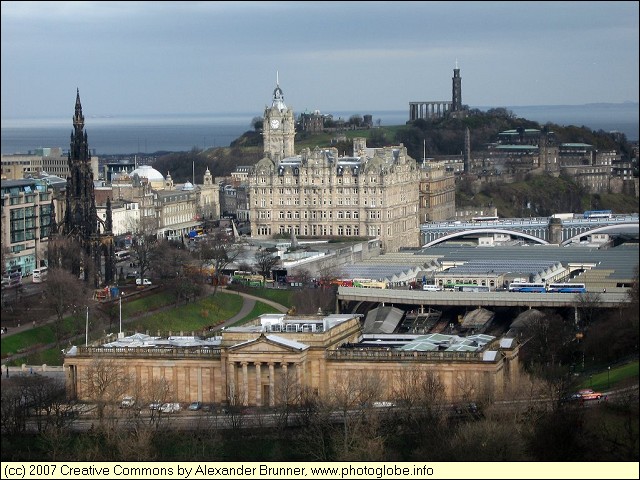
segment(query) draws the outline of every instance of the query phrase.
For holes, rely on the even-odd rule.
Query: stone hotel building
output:
[[[271,107],[264,108],[264,156],[248,174],[250,201],[251,236],[255,238],[270,238],[275,235],[310,237],[376,237],[380,239],[385,252],[393,252],[407,246],[419,246],[419,200],[421,180],[429,175],[408,154],[404,145],[380,148],[367,148],[365,138],[354,138],[353,156],[340,156],[336,148],[319,149],[303,149],[298,155],[294,153],[295,122],[293,112],[285,103],[280,87],[276,86]]]

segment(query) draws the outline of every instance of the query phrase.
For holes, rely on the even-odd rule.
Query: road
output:
[[[139,410],[125,409],[117,409],[115,415],[107,416],[103,421],[111,425],[125,429],[146,424],[160,430],[192,431],[202,429],[227,429],[277,426],[286,421],[290,426],[304,420],[305,413],[290,412],[285,417],[282,413],[262,412],[249,406],[244,414],[240,412],[229,414],[215,412],[182,410],[176,413],[161,413],[144,408]],[[575,408],[592,408],[604,402],[626,402],[638,400],[639,384],[630,387],[602,392],[607,397],[600,400],[589,400],[581,403],[575,402]],[[72,430],[82,432],[96,428],[97,422],[95,405],[83,405],[77,416],[69,421],[69,425]],[[538,398],[513,401],[496,401],[491,406],[500,410],[521,409],[532,403],[540,404],[555,401],[547,398]],[[337,410],[330,413],[325,419],[333,423],[340,423],[344,421],[345,416],[358,416],[362,414],[360,409],[344,412]],[[482,418],[482,412],[478,411],[471,415],[465,411],[451,414],[461,419]],[[374,409],[382,414],[388,414],[402,410],[402,407],[393,406]],[[27,430],[37,432],[37,420],[27,420]],[[450,404],[443,406],[443,412],[452,412],[456,407]]]

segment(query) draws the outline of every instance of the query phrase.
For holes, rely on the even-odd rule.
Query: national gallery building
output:
[[[305,315],[265,314],[249,324],[227,328],[218,336],[210,338],[184,335],[150,336],[146,334],[123,335],[94,345],[71,347],[65,353],[64,366],[69,396],[78,401],[119,403],[123,396],[134,396],[140,405],[153,401],[190,403],[195,401],[224,405],[273,406],[284,403],[293,404],[302,401],[304,394],[328,400],[339,388],[362,388],[364,384],[376,385],[374,401],[393,401],[409,375],[435,376],[444,387],[444,393],[450,401],[475,399],[482,395],[500,395],[508,384],[518,381],[521,371],[518,358],[519,346],[514,338],[498,338],[483,334],[464,337],[440,334],[419,335],[395,334],[363,335],[360,316],[351,314]],[[96,384],[106,371],[113,380],[108,387]]]

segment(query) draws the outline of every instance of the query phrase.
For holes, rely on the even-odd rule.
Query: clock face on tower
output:
[[[274,129],[278,129],[280,124],[279,120],[277,119],[272,119],[270,122],[271,127]]]

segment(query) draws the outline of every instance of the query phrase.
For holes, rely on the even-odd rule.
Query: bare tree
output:
[[[382,384],[380,376],[375,372],[364,371],[356,372],[348,371],[336,378],[330,393],[330,403],[335,411],[340,412],[342,417],[341,431],[335,433],[334,440],[337,446],[337,451],[341,452],[340,457],[345,459],[356,460],[366,448],[363,449],[363,442],[367,443],[371,440],[377,438],[368,423],[372,416],[374,402],[380,399],[382,392]],[[374,447],[370,443],[369,448]]]
[[[150,268],[156,278],[168,280],[178,277],[184,265],[188,264],[192,257],[186,249],[177,247],[174,242],[164,241],[159,241],[153,255],[154,259],[153,264]]]
[[[82,255],[78,252],[84,252],[81,243],[72,237],[62,236],[53,236],[48,243],[48,266],[50,270],[57,268],[63,269],[73,273],[77,277],[79,276],[82,264]]]
[[[146,217],[130,223],[129,229],[132,233],[132,244],[131,248],[136,257],[139,270],[139,279],[145,278],[145,273],[150,270],[155,256],[154,254],[158,245],[156,233],[157,231],[155,218]]]
[[[499,462],[528,460],[525,441],[520,431],[519,425],[513,422],[507,422],[503,420],[484,419],[474,422],[463,422],[458,425],[450,443],[450,461],[495,461]]]
[[[335,308],[336,298],[336,291],[332,288],[304,288],[299,290],[294,291],[292,295],[292,304],[296,306],[297,313],[302,314],[315,314],[319,309],[324,312],[331,311]]]
[[[443,412],[444,408],[445,392],[445,388],[439,377],[432,371],[425,371],[412,368],[396,373],[393,384],[392,393],[392,399],[399,405],[409,418],[413,418],[417,415],[421,417],[426,416],[432,419],[439,417]]]
[[[223,412],[226,414],[227,425],[234,434],[238,434],[245,423],[245,419],[242,413],[244,409],[243,401],[244,397],[244,392],[241,386],[233,384],[234,385],[228,385],[226,399],[226,403],[223,408]]]
[[[3,433],[16,434],[26,431],[28,421],[32,422],[39,433],[52,429],[60,429],[66,426],[69,418],[69,407],[66,401],[66,392],[64,382],[34,374],[27,376],[16,376],[3,380],[0,422]]]
[[[186,302],[202,294],[202,284],[205,279],[203,276],[203,269],[196,265],[192,265],[192,257],[188,251],[182,248],[178,248],[170,242],[164,241],[159,241],[153,255],[154,261],[151,268],[156,276],[164,280],[164,283],[175,296],[177,300],[184,300]]]
[[[544,373],[547,379],[551,375],[563,374],[561,370],[554,369],[569,363],[563,360],[568,357],[572,342],[575,338],[575,332],[570,324],[557,314],[550,313],[529,320],[523,331],[524,342],[521,348],[521,358],[524,365],[532,371],[537,366],[543,366],[543,369],[537,369],[537,373]]]
[[[80,380],[86,396],[92,399],[96,406],[98,422],[102,425],[106,417],[105,412],[108,412],[112,418],[115,411],[120,405],[123,396],[129,391],[132,380],[122,365],[111,359],[95,358],[85,371],[83,376]]]
[[[204,240],[200,241],[197,251],[198,257],[203,266],[209,266],[213,268],[213,274],[214,296],[217,291],[218,286],[223,283],[223,271],[229,264],[234,263],[245,251],[243,244],[235,243],[231,237],[223,233],[220,233],[213,236],[209,236]]]
[[[275,252],[271,252],[266,249],[262,249],[257,251],[254,255],[255,263],[256,270],[266,278],[270,277],[272,269],[280,264],[280,257],[275,254]]]
[[[576,298],[578,305],[578,309],[580,316],[580,327],[584,330],[588,329],[595,317],[597,312],[601,309],[602,298],[600,293],[596,292],[585,292],[576,294]]]
[[[298,381],[295,370],[287,369],[285,373],[283,369],[280,374],[280,377],[276,383],[274,398],[276,407],[277,423],[280,428],[286,428],[289,423],[289,418],[292,412],[300,406],[302,389]]]
[[[65,334],[64,318],[67,313],[76,314],[81,311],[86,304],[87,295],[85,289],[85,284],[69,271],[56,267],[49,270],[47,282],[44,285],[44,292],[48,302],[56,313],[56,318],[53,324],[54,331],[57,345],[59,345]]]
[[[307,412],[304,416],[304,420],[296,441],[298,451],[306,458],[316,461],[330,461],[334,460],[334,438],[336,434],[336,429],[333,419],[333,415],[332,404],[323,401],[316,395],[310,392],[306,392],[310,394],[303,401]]]
[[[338,271],[337,267],[333,266],[328,266],[320,269],[316,278],[318,279],[319,284],[323,287],[329,288],[333,288],[332,282],[338,278]]]

